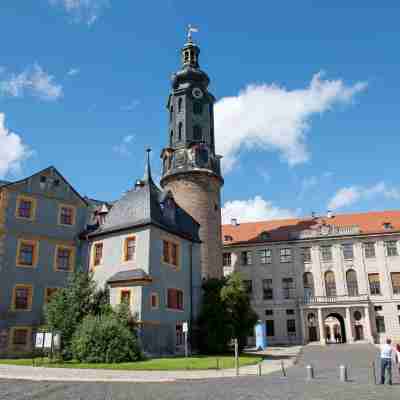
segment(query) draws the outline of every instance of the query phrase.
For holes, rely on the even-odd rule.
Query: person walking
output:
[[[380,355],[381,363],[381,377],[380,384],[384,384],[385,383],[385,379],[386,371],[387,371],[388,380],[388,384],[392,386],[392,360],[394,352],[393,350],[394,350],[391,344],[391,340],[392,339],[388,338],[386,340],[386,344],[383,345],[381,351]]]
[[[395,359],[396,357],[396,363],[398,368],[398,372],[400,376],[400,344],[396,344],[395,355],[396,355]]]

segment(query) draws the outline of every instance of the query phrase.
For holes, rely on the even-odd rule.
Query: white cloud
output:
[[[339,189],[335,194],[329,201],[327,206],[329,210],[334,210],[348,206],[352,205],[360,201],[367,200],[372,198],[381,196],[381,197],[392,200],[400,200],[400,190],[396,188],[390,187],[389,188],[385,182],[381,182],[369,187],[357,186],[355,185]]]
[[[74,76],[79,74],[80,73],[80,69],[78,68],[70,68],[68,72],[67,73],[68,76]]]
[[[62,86],[54,82],[54,76],[50,75],[44,71],[40,65],[34,64],[33,66],[26,68],[21,74],[12,74],[6,79],[0,82],[0,94],[13,97],[23,97],[28,94],[41,99],[41,100],[52,101],[59,99],[63,94]]]
[[[49,0],[50,4],[54,6],[62,6],[68,14],[70,14],[75,22],[83,22],[90,26],[96,21],[102,13],[104,9],[110,6],[110,0]]]
[[[257,194],[255,197],[247,200],[239,200],[227,201],[222,208],[222,224],[229,224],[232,218],[236,218],[240,222],[252,222],[275,219],[288,218],[298,215],[300,210],[295,211],[278,207],[278,206],[273,205],[271,201],[265,200]]]
[[[32,153],[26,145],[22,143],[22,140],[20,136],[13,132],[12,132],[5,127],[5,113],[0,113],[0,177],[2,178],[10,172],[18,173],[21,167],[21,162],[28,158]]]
[[[129,148],[129,146],[133,141],[135,137],[134,135],[126,135],[122,140],[122,142],[114,146],[113,147],[113,151],[122,156],[129,156],[132,154]]]
[[[244,148],[273,151],[278,151],[283,159],[291,166],[306,162],[310,157],[306,141],[306,134],[311,126],[311,118],[316,114],[321,114],[337,104],[348,104],[356,94],[366,89],[367,85],[365,82],[358,82],[348,87],[342,80],[325,80],[321,72],[314,75],[308,87],[304,89],[289,90],[274,84],[253,84],[248,86],[236,96],[223,98],[215,104],[215,126],[217,151],[224,156],[223,161],[224,172],[229,172],[238,163],[240,156],[240,150]]]

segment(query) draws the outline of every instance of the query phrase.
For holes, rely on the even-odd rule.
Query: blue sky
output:
[[[153,150],[153,169],[158,176],[160,169],[159,154],[167,139],[167,117],[165,106],[169,90],[169,76],[179,68],[179,51],[185,40],[185,27],[189,22],[200,28],[195,39],[201,48],[200,64],[212,79],[210,89],[216,97],[216,143],[224,157],[225,185],[223,189],[224,218],[237,217],[242,221],[321,213],[331,208],[338,212],[397,209],[400,201],[400,181],[398,170],[400,135],[400,53],[397,49],[400,41],[400,5],[372,1],[348,2],[289,1],[271,2],[211,2],[100,0],[44,0],[28,1],[2,0],[0,7],[0,33],[2,39],[0,66],[0,173],[5,180],[20,178],[54,164],[81,194],[109,201],[117,198],[143,174],[144,149],[150,145]]]

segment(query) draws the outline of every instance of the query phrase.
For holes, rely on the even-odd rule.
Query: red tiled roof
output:
[[[222,226],[222,236],[224,240],[224,244],[232,244],[240,242],[252,242],[261,240],[260,235],[263,231],[269,233],[268,240],[274,241],[287,240],[293,238],[292,234],[308,229],[315,225],[324,224],[332,225],[336,227],[343,227],[358,226],[360,234],[371,233],[385,233],[393,231],[400,231],[400,210],[398,211],[391,211],[371,212],[352,214],[342,214],[334,215],[329,218],[326,216],[321,217],[297,219],[287,219],[244,223],[240,223],[236,226],[229,224]],[[384,223],[391,223],[391,229],[384,228]],[[232,236],[232,241],[225,241],[225,236]]]

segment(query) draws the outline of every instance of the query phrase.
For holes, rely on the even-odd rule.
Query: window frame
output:
[[[223,252],[223,267],[228,267],[232,266],[232,252]],[[225,263],[226,259],[230,260],[229,261],[229,263]]]
[[[92,261],[91,263],[92,271],[103,264],[104,254],[104,242],[102,241],[97,241],[92,244]],[[96,251],[99,246],[101,249],[101,257],[98,259],[97,257],[97,253]],[[99,260],[99,262],[97,262],[95,261]]]
[[[368,285],[369,291],[371,296],[381,296],[382,294],[381,279],[379,271],[378,273],[368,273]],[[378,276],[378,280],[372,281],[370,279],[371,276]],[[379,284],[375,287],[370,284],[374,282]],[[378,289],[378,290],[375,289],[379,288]],[[372,289],[373,287],[373,291]]]
[[[150,307],[152,310],[156,310],[160,308],[160,301],[159,294],[156,292],[151,292],[150,295]],[[156,300],[156,304],[157,305],[153,306],[153,298],[157,299]]]
[[[44,290],[44,303],[47,304],[49,303],[49,301],[54,294],[55,293],[61,288],[57,287],[45,287]],[[49,294],[48,291],[53,291],[53,293]]]
[[[400,295],[400,286],[395,286],[393,280],[393,275],[398,276],[400,277],[400,272],[390,272],[390,277],[392,288],[393,295]]]
[[[76,207],[72,205],[66,204],[59,204],[58,213],[58,225],[64,227],[74,227],[76,223]],[[72,223],[70,224],[66,224],[62,223],[61,217],[62,215],[62,209],[65,208],[72,210]]]
[[[133,297],[132,293],[132,289],[128,288],[121,288],[119,291],[118,295],[119,303],[117,304],[126,304],[129,306],[133,305],[132,304]],[[123,300],[123,296],[126,294],[128,294],[128,302],[124,302]]]
[[[61,244],[57,244],[55,248],[54,261],[54,271],[59,272],[71,272],[74,270],[75,262],[75,247],[68,245]],[[69,261],[69,268],[67,269],[60,269],[58,266],[58,254],[59,250],[67,250],[70,252]]]
[[[123,262],[127,263],[130,262],[134,262],[136,259],[136,251],[137,247],[136,240],[136,235],[130,235],[126,237],[125,237],[123,241]],[[134,243],[133,249],[134,247],[132,258],[128,258],[129,241]]]
[[[280,248],[279,251],[279,255],[280,263],[288,263],[292,262],[292,248],[284,247],[286,248]]]
[[[265,322],[266,333],[266,337],[274,337],[275,335],[275,328],[274,319],[266,319]],[[267,323],[271,324],[272,330],[268,330],[268,328]],[[271,333],[269,332],[272,331]]]
[[[36,217],[37,201],[37,199],[33,197],[24,195],[18,195],[16,202],[15,217],[18,219],[26,221],[31,221],[31,222],[35,221]],[[20,205],[22,201],[29,201],[31,204],[31,215],[28,217],[26,217],[19,215]]]
[[[287,335],[290,336],[296,336],[297,334],[296,319],[292,318],[286,320],[286,325]]]
[[[39,241],[40,240],[19,238],[17,244],[16,265],[17,267],[26,268],[36,268],[37,266],[39,255]],[[33,246],[32,257],[32,264],[29,264],[21,263],[20,255],[22,244],[27,244],[31,246]]]
[[[267,301],[269,300],[273,300],[274,296],[273,283],[273,279],[271,278],[265,278],[263,279],[262,280],[263,299],[263,300]],[[270,293],[270,296],[266,296],[267,293]],[[265,285],[264,286],[264,281],[267,284]]]
[[[398,248],[398,241],[396,240],[388,240],[383,243],[385,243],[386,255],[388,257],[395,257],[399,255]],[[389,247],[389,244],[394,244],[394,247]],[[393,250],[394,250],[394,254],[388,254]],[[390,251],[388,250],[391,249]]]
[[[285,277],[281,278],[282,288],[282,295],[284,300],[294,299],[296,296],[296,285],[295,280],[294,278],[289,276],[290,277]]]
[[[240,254],[240,262],[242,266],[247,266],[252,265],[252,251],[250,250],[242,250]]]
[[[260,258],[260,264],[264,264],[263,265],[272,263],[272,250],[273,249],[269,248],[258,249],[259,260]]]
[[[364,242],[363,244],[364,254],[365,258],[372,259],[372,258],[376,258],[376,255],[375,242]],[[371,256],[372,252],[370,252],[371,248],[369,249],[368,250],[368,246],[370,246],[372,245],[373,252],[373,256],[372,254]]]
[[[385,334],[386,332],[386,327],[385,320],[384,316],[380,315],[376,315],[375,317],[376,331],[379,334]],[[382,324],[378,323],[379,320],[380,322],[381,320]]]
[[[183,289],[175,288],[166,288],[167,309],[167,310],[171,311],[175,311],[184,312],[185,310],[184,291]],[[177,308],[172,308],[173,304],[170,304],[170,297],[169,295],[170,291],[175,291],[176,295],[177,293],[176,300],[176,304]],[[178,303],[180,303],[178,293],[182,294],[181,295],[181,304]]]
[[[10,351],[17,352],[24,352],[29,351],[32,345],[32,327],[28,326],[14,326],[10,328],[8,343],[8,347]],[[25,345],[22,345],[14,344],[15,332],[19,330],[23,330],[26,331],[27,335],[27,341]]]
[[[343,258],[345,261],[349,261],[354,260],[354,244],[352,243],[342,243],[341,246],[341,250]],[[350,256],[346,253],[351,253],[351,256]]]
[[[12,294],[12,298],[11,309],[14,312],[30,312],[32,311],[33,301],[33,292],[34,288],[32,284],[15,284],[13,288]],[[28,293],[27,304],[27,308],[25,309],[20,309],[16,307],[17,290],[20,288],[25,289],[29,289]]]
[[[303,263],[312,263],[312,258],[311,249],[313,248],[309,247],[302,247],[301,250],[302,259]],[[308,254],[307,258],[306,256],[305,258],[305,254]]]
[[[320,250],[321,258],[322,262],[331,262],[333,261],[332,246],[333,245],[322,245],[320,246]],[[326,250],[329,249],[329,257],[326,257],[327,254]]]
[[[171,267],[177,270],[180,269],[181,251],[181,243],[176,240],[169,238],[161,238],[162,245],[161,260],[163,264],[166,264]],[[166,254],[168,254],[168,259],[165,258]],[[173,263],[175,259],[176,263]],[[165,252],[167,248],[167,253]]]

